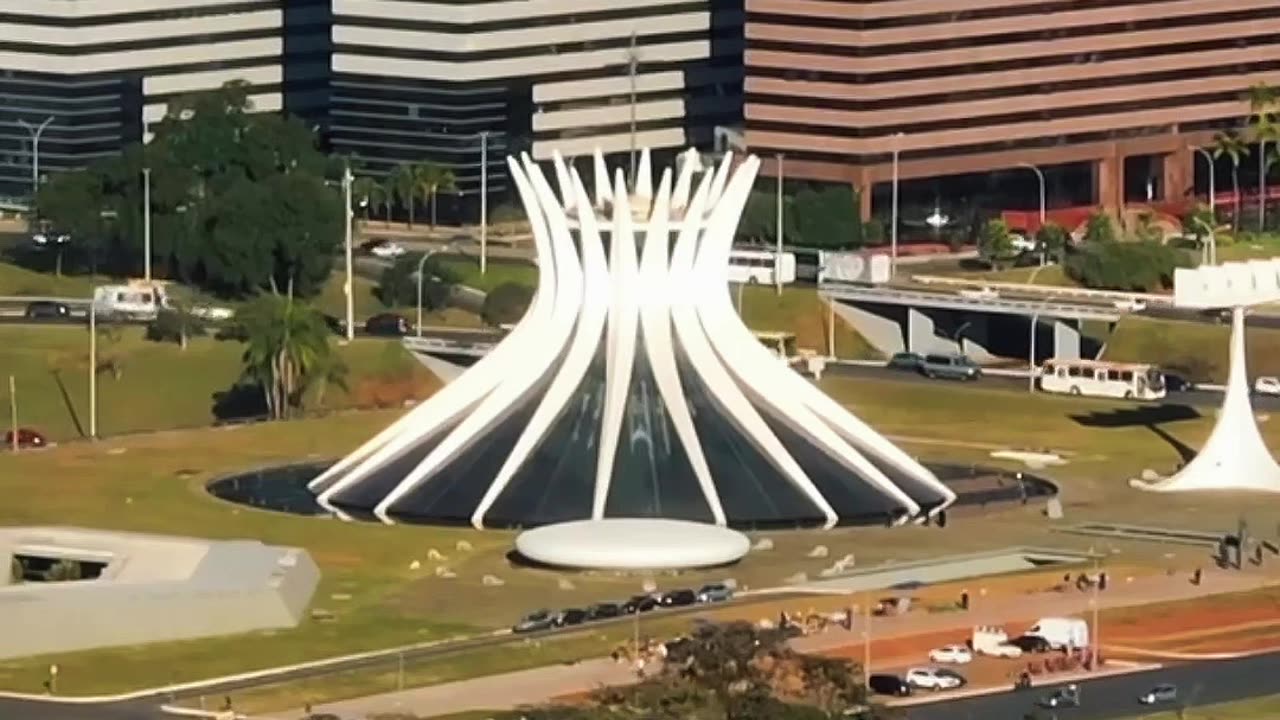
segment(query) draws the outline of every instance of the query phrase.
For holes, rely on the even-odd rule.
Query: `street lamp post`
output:
[[[89,306],[89,351],[88,374],[89,402],[89,436],[91,440],[97,440],[97,392],[96,377],[97,373],[96,332],[96,306],[94,302],[94,293],[91,291]]]
[[[637,47],[637,32],[632,31],[626,57],[628,65],[630,96],[630,177],[633,184],[636,178],[637,150],[637,77],[639,58]]]
[[[1044,174],[1038,167],[1030,163],[1022,162],[1017,166],[1031,170],[1036,174],[1039,185],[1039,226],[1042,227],[1046,224],[1046,183]],[[1045,263],[1045,257],[1044,248],[1040,247],[1040,263],[1043,267]]]
[[[343,170],[342,186],[344,201],[344,231],[345,253],[345,282],[346,338],[349,343],[354,340],[354,302],[353,269],[352,228],[353,221],[352,192],[353,177],[348,164]]]
[[[32,160],[31,167],[32,189],[32,200],[33,205],[38,194],[39,180],[39,145],[42,134],[55,118],[51,115],[36,127],[19,118],[18,122],[30,135],[32,143]]]
[[[898,248],[899,181],[899,167],[900,143],[905,133],[899,132],[893,135],[892,164],[891,215],[891,248],[890,277],[895,279],[896,275]]]
[[[1029,393],[1035,393],[1036,389],[1037,364],[1036,360],[1037,340],[1037,334],[1039,317],[1044,308],[1045,303],[1040,303],[1036,308],[1031,317],[1029,345],[1028,368],[1028,389]]]
[[[417,337],[422,337],[422,325],[425,264],[428,259],[438,251],[434,249],[427,249],[419,260],[417,272],[417,300],[416,333]],[[450,245],[442,249],[451,249]]]
[[[481,216],[480,229],[480,253],[479,266],[481,275],[485,275],[487,268],[487,204],[488,184],[487,161],[487,145],[488,131],[480,131],[481,145],[481,170],[480,193],[480,212]]]
[[[1212,225],[1217,225],[1216,206],[1215,163],[1212,154],[1204,148],[1197,147],[1193,149],[1207,161],[1209,173],[1208,176],[1208,204],[1213,220]],[[1211,231],[1210,236],[1210,247],[1209,263],[1216,265],[1216,238]]]
[[[776,155],[777,170],[776,217],[776,248],[774,264],[775,292],[780,295],[782,290],[781,263],[784,239],[783,234],[783,214],[784,156],[781,152]]]
[[[150,194],[151,186],[151,168],[143,168],[142,172],[143,178],[143,219],[144,241],[144,279],[149,282],[152,278],[152,256],[151,245],[152,241],[151,224],[151,218],[152,210]]]
[[[1267,189],[1266,166],[1267,168],[1266,153],[1266,149],[1267,141],[1264,137],[1260,139],[1258,156],[1259,166],[1259,188],[1258,211],[1258,232],[1262,233],[1265,229],[1266,197]]]

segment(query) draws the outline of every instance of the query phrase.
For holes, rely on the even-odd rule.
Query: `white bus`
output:
[[[771,285],[775,284],[775,267],[781,276],[781,283],[786,284],[794,283],[796,279],[796,259],[793,253],[783,252],[779,258],[775,257],[776,253],[771,251],[735,249],[730,252],[729,269],[729,279],[731,283]]]
[[[827,254],[823,249],[791,247],[785,251],[794,255],[796,259],[796,277],[799,282],[811,284],[822,284],[825,280],[826,272]]]
[[[1155,365],[1085,360],[1049,359],[1043,364],[1039,377],[1040,388],[1046,392],[1143,400],[1157,400],[1167,396],[1163,373]]]

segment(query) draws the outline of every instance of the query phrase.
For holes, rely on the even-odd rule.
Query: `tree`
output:
[[[154,321],[148,324],[146,332],[147,339],[159,342],[176,342],[184,352],[188,348],[190,337],[203,335],[208,327],[205,321],[194,313],[192,305],[184,299],[169,296],[169,307],[161,310]]]
[[[1014,259],[1017,254],[1012,237],[1007,225],[1002,219],[994,218],[985,222],[978,240],[978,248],[979,256],[998,270],[1001,265]]]
[[[1277,91],[1265,83],[1260,82],[1250,87],[1248,94],[1250,105],[1253,134],[1259,143],[1258,214],[1258,233],[1265,232],[1266,200],[1264,193],[1267,175],[1271,166],[1277,160],[1276,147],[1280,140],[1280,128],[1276,124]],[[1272,152],[1266,150],[1269,143]]]
[[[456,179],[454,173],[447,168],[433,163],[425,163],[416,167],[414,172],[417,186],[423,191],[430,202],[430,225],[434,228],[437,221],[437,198],[439,191],[451,191],[456,189]]]
[[[534,290],[528,286],[512,282],[505,282],[497,286],[486,295],[481,312],[482,318],[489,324],[495,326],[513,324],[519,321],[527,310],[534,294]]]
[[[40,186],[37,198],[37,206],[42,216],[52,219],[57,224],[50,227],[50,246],[56,254],[55,261],[55,275],[62,276],[63,258],[66,247],[64,243],[53,243],[55,234],[69,234],[71,242],[89,248],[96,247],[102,233],[104,202],[102,183],[98,177],[86,172],[62,172],[53,175],[49,181]]]
[[[1105,213],[1098,211],[1090,214],[1087,219],[1083,239],[1085,243],[1113,243],[1117,241],[1117,232],[1112,218]]]
[[[859,248],[863,246],[863,227],[858,212],[858,196],[849,184],[833,184],[818,190],[806,187],[794,198],[794,211],[799,237],[806,246],[829,249]]]
[[[1135,242],[1131,243],[1089,243],[1069,257],[1065,265],[1066,274],[1088,288],[1136,292],[1151,292],[1171,287],[1175,268],[1189,265],[1189,259],[1178,249],[1156,242]]]
[[[352,193],[358,207],[362,209],[365,221],[369,221],[372,208],[380,202],[383,189],[376,180],[368,176],[356,177],[352,184]]]
[[[413,229],[415,217],[415,205],[419,190],[419,179],[417,170],[413,165],[403,164],[397,167],[390,177],[394,187],[395,196],[406,209],[408,214],[408,228]]]
[[[1070,241],[1070,236],[1063,227],[1050,221],[1043,224],[1037,231],[1035,237],[1036,245],[1040,252],[1054,258],[1060,263],[1064,261],[1066,250]]]
[[[378,299],[388,308],[414,306],[418,303],[418,282],[417,275],[418,265],[422,257],[422,253],[410,253],[395,260],[393,264],[382,271],[377,292]],[[425,279],[422,288],[422,302],[424,307],[432,310],[445,307],[451,293],[451,286],[457,283],[459,277],[435,258],[431,256],[424,266]]]
[[[246,345],[242,358],[244,365],[243,378],[261,387],[269,415],[273,420],[288,417],[292,410],[303,406],[305,389],[315,382],[315,376],[323,368],[331,368],[329,355],[333,352],[329,343],[330,333],[322,314],[304,302],[297,300],[290,295],[264,294],[243,306],[235,316]]]
[[[1239,132],[1231,130],[1215,133],[1212,153],[1214,158],[1225,156],[1230,159],[1232,167],[1232,193],[1234,197],[1234,209],[1232,219],[1233,232],[1239,232],[1239,219],[1241,211],[1241,199],[1239,183],[1239,168],[1243,158],[1247,157],[1249,153],[1248,145],[1244,141]]]

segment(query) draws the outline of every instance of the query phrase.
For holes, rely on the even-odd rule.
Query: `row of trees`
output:
[[[1280,96],[1275,89],[1264,83],[1258,83],[1251,87],[1248,93],[1250,111],[1244,132],[1232,129],[1215,134],[1211,151],[1214,158],[1226,157],[1231,165],[1232,193],[1235,197],[1235,210],[1232,214],[1232,230],[1239,231],[1242,208],[1239,169],[1243,160],[1250,156],[1252,149],[1245,137],[1250,136],[1258,143],[1259,175],[1258,179],[1259,199],[1257,231],[1262,233],[1266,228],[1266,200],[1261,195],[1270,169],[1280,160],[1280,123],[1277,115],[1280,110]]]
[[[863,223],[859,215],[859,195],[851,186],[846,184],[834,184],[819,188],[806,187],[793,195],[783,197],[783,231],[785,244],[836,250],[858,248],[882,243],[885,235],[883,226],[876,220]],[[738,229],[738,237],[761,244],[776,244],[777,226],[777,192],[753,191],[745,207]]]
[[[448,168],[432,163],[402,164],[381,182],[372,177],[362,176],[354,180],[353,193],[367,221],[375,208],[381,208],[385,221],[390,222],[392,206],[397,202],[406,209],[408,216],[408,227],[413,228],[416,217],[416,207],[420,201],[429,203],[431,228],[436,225],[437,198],[439,193],[456,190],[456,177]]]

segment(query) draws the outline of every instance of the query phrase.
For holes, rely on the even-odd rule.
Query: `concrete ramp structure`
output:
[[[321,574],[305,549],[268,546],[254,540],[212,540],[66,527],[0,527],[0,561],[5,569],[0,577],[0,659],[206,637],[296,626],[304,617]],[[94,567],[91,579],[52,581],[23,581],[10,573],[16,559],[44,563],[68,560]]]
[[[1174,476],[1153,482],[1131,481],[1133,487],[1158,492],[1173,492],[1203,490],[1231,490],[1280,492],[1280,466],[1266,446],[1256,422],[1251,402],[1245,350],[1245,314],[1247,306],[1280,300],[1280,259],[1176,270],[1175,278],[1175,304],[1183,308],[1208,309],[1228,307],[1232,309],[1232,327],[1229,345],[1229,376],[1223,404],[1213,431],[1200,452]]]

